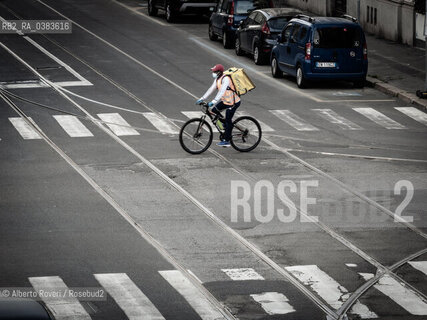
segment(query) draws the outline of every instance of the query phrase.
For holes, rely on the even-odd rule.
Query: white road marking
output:
[[[168,134],[177,134],[179,133],[175,126],[171,126],[173,125],[168,120],[163,118],[157,114],[152,112],[144,112],[143,114],[160,132]]]
[[[42,294],[41,298],[57,320],[91,320],[90,316],[76,298],[69,296],[63,297],[59,296],[54,298],[45,297],[47,296]],[[67,292],[68,288],[61,278],[57,276],[52,276],[50,277],[30,277],[29,280],[35,291],[53,292]]]
[[[282,314],[286,314],[291,313],[297,311],[289,303],[289,299],[281,293],[273,292],[266,292],[261,294],[253,294],[249,295],[257,302],[260,303],[262,308],[270,315]]]
[[[254,280],[263,280],[265,279],[252,268],[238,268],[236,269],[221,269],[222,271],[228,275],[231,279],[235,281]]]
[[[92,137],[93,135],[83,124],[76,116],[68,115],[52,115],[55,119],[64,130],[71,137]]]
[[[129,124],[120,114],[116,113],[99,113],[101,114],[97,114],[100,119],[105,122],[107,126],[111,129],[115,135],[120,136],[139,135],[139,132],[132,128]]]
[[[257,119],[261,127],[262,132],[272,132],[276,131],[274,129],[263,122]],[[251,116],[250,114],[245,111],[236,111],[235,115],[233,118],[234,121],[237,117],[244,116]],[[225,117],[225,112],[224,115]]]
[[[22,138],[26,140],[37,139],[42,139],[40,135],[29,125],[25,121],[23,118],[17,117],[10,117],[9,120],[18,132],[22,137]],[[28,119],[34,123],[34,122],[31,117]]]
[[[425,125],[427,125],[427,114],[418,109],[417,109],[413,107],[395,107],[395,109],[405,114],[415,120]]]
[[[372,108],[367,107],[365,108],[353,108],[353,110],[359,113],[378,124],[383,127],[387,129],[405,129],[406,127],[395,121],[378,111]]]
[[[345,265],[350,268],[356,268],[357,266],[357,264],[351,263],[346,263]]]
[[[271,113],[276,116],[280,119],[299,131],[318,131],[319,129],[306,122],[301,118],[295,114],[288,110],[270,110]]]
[[[70,73],[75,77],[80,80],[80,85],[92,85],[92,83],[90,82],[78,73],[68,65],[64,62],[55,56],[28,36],[24,36],[22,37],[26,40],[46,55],[53,60],[62,66]],[[68,82],[62,82],[62,84],[66,84],[70,82]],[[61,85],[60,83],[56,82],[57,85]],[[72,81],[73,84],[77,81]]]
[[[202,111],[182,111],[181,113],[185,115],[186,117],[190,119],[195,118],[199,118],[204,115]],[[209,118],[206,118],[206,120],[209,124],[214,132],[218,132],[218,129],[211,123]],[[205,127],[203,128],[207,131],[208,131]]]
[[[338,125],[341,129],[348,130],[362,130],[363,128],[347,119],[339,115],[334,111],[330,109],[311,109],[316,112],[326,120],[334,124]]]
[[[426,275],[427,275],[427,261],[409,261],[408,263],[414,268],[422,272]]]
[[[144,319],[151,320],[163,320],[164,318],[161,314],[148,298],[145,295],[125,273],[112,273],[108,274],[94,274],[95,277],[108,293],[116,302],[130,320]]]
[[[349,297],[350,295],[347,289],[342,286],[327,274],[315,265],[305,265],[301,266],[286,267],[285,269],[292,273],[297,279],[305,285],[310,287],[332,307],[338,310]],[[369,319],[378,317],[374,312],[370,311],[368,307],[359,301],[358,301],[352,306],[351,313],[359,315],[362,319]]]
[[[390,298],[399,305],[410,313],[414,315],[427,315],[427,303],[424,301],[416,294],[413,291],[406,288],[399,282],[388,275],[384,275],[378,282],[374,287],[375,288]],[[366,281],[374,277],[374,275],[370,273],[359,273]]]
[[[226,319],[219,310],[209,302],[209,301],[179,270],[169,270],[165,271],[158,271],[164,279],[181,294],[190,305],[198,314],[203,320]]]

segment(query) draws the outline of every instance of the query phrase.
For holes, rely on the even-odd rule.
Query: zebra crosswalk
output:
[[[368,123],[376,125],[378,129],[397,130],[403,130],[412,128],[406,124],[411,121],[416,121],[420,125],[427,126],[427,114],[413,107],[394,107],[391,111],[398,111],[406,125],[400,123],[395,120],[396,114],[387,115],[375,109],[368,107],[351,108],[357,116],[362,116],[368,121],[360,124],[348,119],[336,111],[328,108],[320,109],[312,109],[310,119],[316,121],[316,125],[310,123],[295,111],[283,109],[269,110],[268,114],[273,116],[273,120],[267,116],[268,120],[260,119],[265,115],[255,116],[246,111],[236,112],[236,116],[251,116],[257,119],[265,133],[291,129],[303,132],[321,132],[319,121],[326,121],[325,127],[334,127],[339,130],[367,130],[366,126],[373,128]],[[142,117],[138,119],[117,113],[100,113],[96,115],[116,136],[136,136],[142,134],[140,128],[146,128],[150,131],[157,131],[163,134],[171,135],[178,134],[180,123],[176,123],[165,115],[153,112],[144,112]],[[52,115],[58,125],[70,138],[88,138],[95,136],[88,127],[88,123],[72,115]],[[10,117],[9,120],[13,127],[24,140],[32,140],[41,139],[39,133],[30,126],[24,119],[17,117]],[[202,111],[181,111],[182,116],[189,119],[202,116]],[[139,120],[137,127],[131,125],[128,121],[134,123]],[[35,124],[34,120],[30,118],[31,123]],[[149,121],[142,124],[139,121]],[[214,132],[218,132],[214,126]]]
[[[93,275],[100,285],[129,319],[163,320],[167,318],[160,310],[165,310],[158,306],[156,301],[151,301],[146,293],[125,273],[98,273]],[[301,304],[298,297],[291,293],[262,290],[263,283],[268,282],[262,275],[252,268],[236,268],[234,269],[222,269],[232,282],[241,287],[242,282],[247,281],[248,288],[252,288],[249,282],[256,282],[258,290],[247,294],[247,300],[258,306],[259,310],[263,310],[266,317],[281,315],[285,320],[288,313],[292,319],[300,312],[308,307]],[[307,287],[333,309],[338,310],[350,296],[350,292],[331,276],[316,265],[297,265],[284,268],[298,281]],[[188,304],[202,320],[226,319],[223,312],[194,284],[180,270],[159,270],[159,274]],[[394,304],[403,309],[409,314],[415,316],[427,316],[427,302],[415,292],[405,286],[388,275],[384,275],[373,287],[389,301],[387,309],[392,310]],[[72,296],[40,296],[48,309],[55,315],[55,319],[67,319],[88,320],[93,319],[80,300]],[[70,289],[60,276],[43,276],[41,277],[29,277],[28,280],[36,292],[68,292]],[[361,319],[375,319],[381,317],[373,310],[379,306],[373,301],[368,306],[358,300],[353,306],[350,313]],[[414,261],[408,263],[417,271],[427,275],[427,261]],[[358,274],[362,279],[367,280],[373,278],[375,274],[358,272],[352,266],[351,270]],[[224,301],[218,301],[227,308],[227,296]]]

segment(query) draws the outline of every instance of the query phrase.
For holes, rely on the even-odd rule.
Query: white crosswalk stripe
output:
[[[285,122],[294,128],[299,131],[318,131],[319,129],[306,122],[298,116],[290,111],[288,110],[270,110],[271,113],[276,116],[281,120]]]
[[[395,109],[401,112],[415,120],[427,126],[427,114],[418,109],[417,109],[413,107],[395,107]]]
[[[120,136],[126,136],[139,135],[139,132],[132,128],[129,124],[120,114],[116,113],[99,113],[101,114],[97,114],[99,118],[107,123],[106,125],[111,129],[115,135]]]
[[[190,119],[195,118],[199,118],[204,115],[202,111],[182,111],[182,115],[183,114],[188,118]],[[218,132],[218,131],[215,126],[211,123],[209,119],[207,118],[206,120],[209,124],[214,132]],[[208,131],[206,128],[204,129]]]
[[[193,309],[197,312],[201,319],[205,320],[226,319],[221,313],[200,291],[195,285],[178,270],[168,270],[166,271],[158,271],[164,279],[181,294]]]
[[[90,320],[91,318],[84,308],[76,298],[69,296],[63,297],[61,293],[58,297],[50,298],[45,295],[41,295],[42,298],[47,307],[55,317],[58,320]],[[30,283],[37,292],[43,291],[48,293],[63,292],[67,292],[68,288],[61,278],[57,276],[52,276],[48,277],[33,277],[29,278]]]
[[[427,303],[424,301],[416,294],[413,291],[406,288],[400,283],[388,275],[384,275],[374,287],[374,288],[378,290],[390,298],[399,305],[410,313],[414,315],[427,315]],[[366,281],[374,277],[374,275],[369,273],[359,273]]]
[[[144,115],[144,117],[148,119],[153,125],[153,126],[157,128],[160,132],[168,134],[178,134],[179,132],[171,123],[157,114],[155,113],[150,112],[146,112],[142,114]]]
[[[235,281],[254,280],[264,280],[264,277],[263,277],[259,274],[252,268],[237,268],[233,269],[221,269],[224,273],[228,275],[231,279]]]
[[[289,299],[284,295],[280,293],[274,292],[267,292],[259,294],[251,294],[251,296],[256,302],[260,303],[262,308],[266,311],[267,314],[271,315],[286,314],[291,313],[296,311],[293,306],[289,304]]]
[[[257,119],[256,119],[259,123],[261,127],[262,132],[273,132],[276,130],[274,129],[265,123]],[[246,116],[251,116],[250,114],[245,111],[237,111],[234,116],[233,119],[234,121],[237,117]]]
[[[334,111],[330,109],[311,109],[315,112],[318,113],[321,117],[330,122],[337,125],[342,129],[347,130],[362,130],[363,128],[347,119],[339,115]]]
[[[406,127],[395,121],[378,111],[372,108],[353,108],[353,110],[361,114],[367,118],[373,121],[379,125],[387,129],[405,129]]]
[[[53,115],[54,118],[64,130],[70,137],[92,137],[93,135],[83,124],[76,116],[68,115]]]
[[[161,320],[165,318],[162,315],[146,296],[125,273],[111,273],[109,274],[96,274],[94,275],[97,280],[112,297],[130,320],[142,319],[153,320]]]
[[[349,291],[315,265],[304,265],[300,266],[294,266],[284,268],[288,271],[302,283],[307,286],[308,286],[322,298],[326,302],[335,309],[339,309],[349,296]],[[370,319],[379,317],[374,312],[370,311],[368,307],[359,301],[357,301],[353,306],[350,312],[358,315],[363,319]]]
[[[42,139],[38,132],[35,131],[23,118],[19,117],[10,117],[9,120],[18,132],[22,137],[23,139],[27,140],[38,139]],[[34,122],[31,117],[29,119],[33,124]]]
[[[411,261],[409,262],[408,262],[412,267],[422,272],[426,275],[427,275],[427,261]]]

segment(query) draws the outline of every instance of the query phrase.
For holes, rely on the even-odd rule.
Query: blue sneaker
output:
[[[231,145],[229,141],[228,141],[223,140],[219,142],[218,141],[217,146],[227,147],[230,147]]]

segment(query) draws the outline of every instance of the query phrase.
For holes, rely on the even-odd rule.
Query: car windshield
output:
[[[350,48],[359,47],[361,44],[361,33],[359,28],[349,27],[337,27],[317,28],[314,35],[314,46],[320,48]]]
[[[269,7],[268,1],[264,0],[246,1],[247,0],[243,1],[236,1],[234,14],[247,14],[252,11],[256,9],[266,8]]]
[[[282,30],[283,28],[289,20],[287,17],[276,17],[278,18],[273,18],[268,21],[268,23],[270,27],[270,29],[277,31]]]

